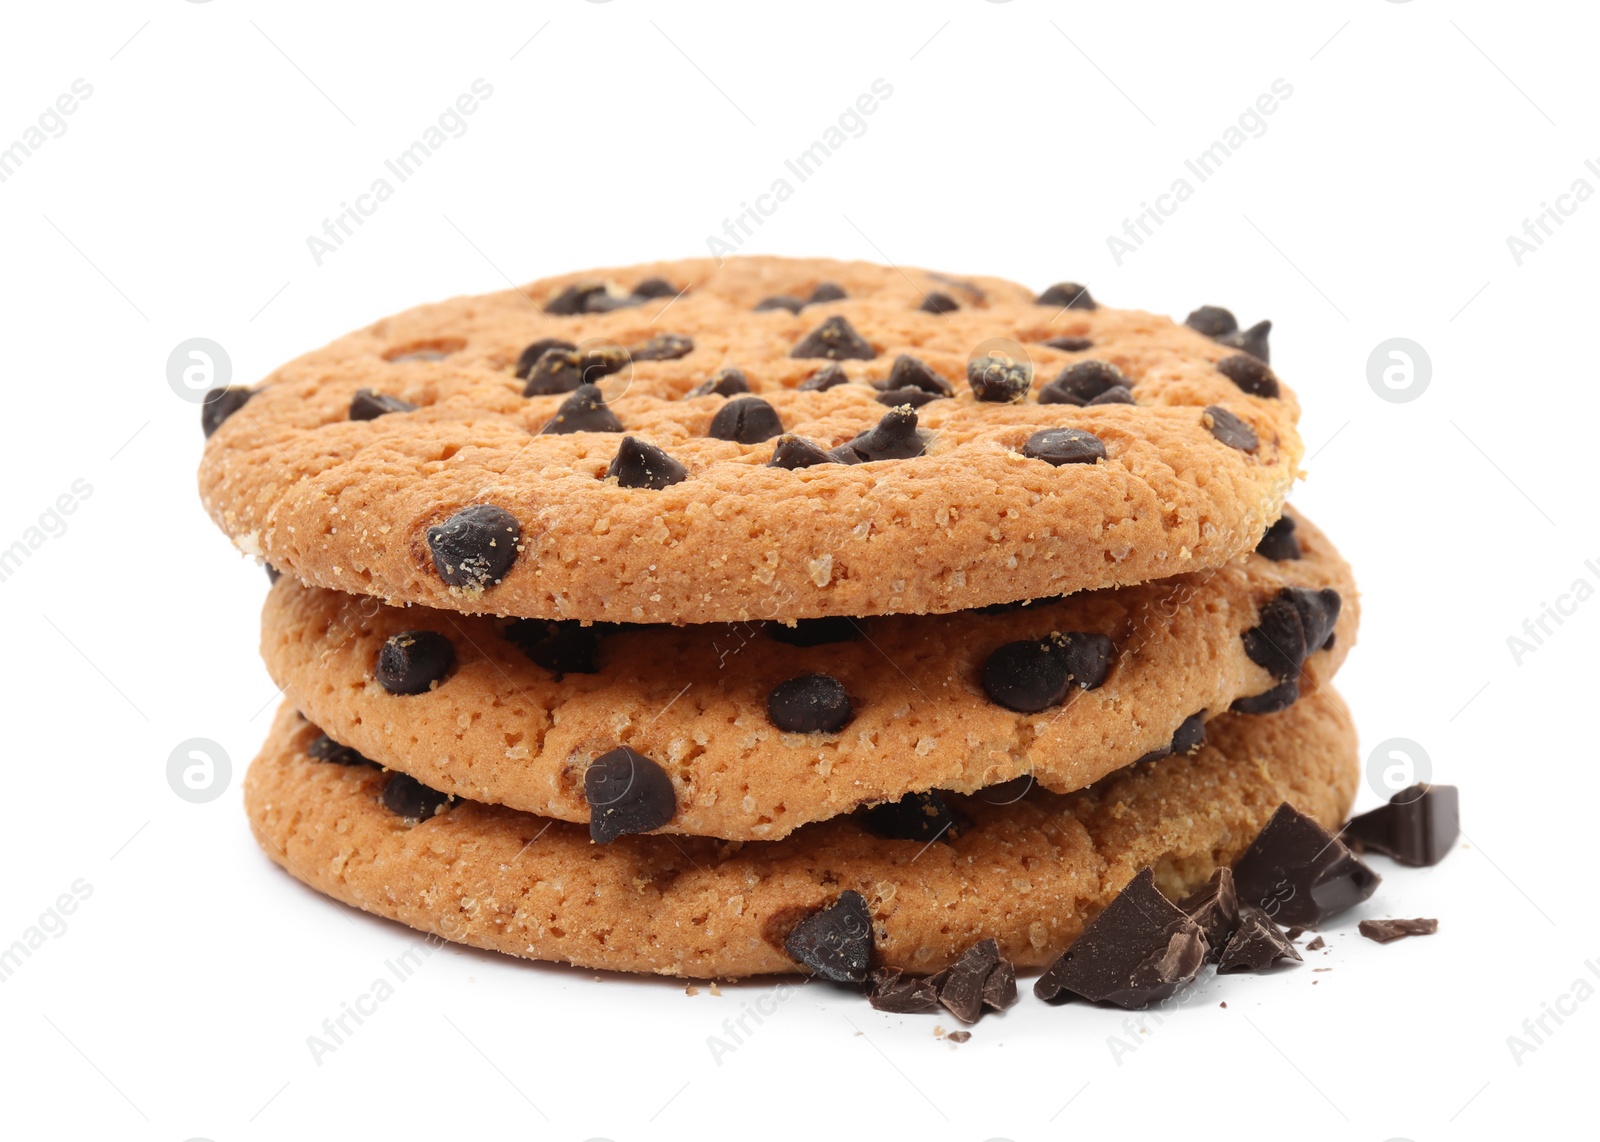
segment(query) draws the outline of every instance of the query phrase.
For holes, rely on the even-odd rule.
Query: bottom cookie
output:
[[[255,835],[270,856],[304,882],[335,899],[461,943],[516,955],[595,968],[706,978],[802,971],[783,946],[798,922],[853,889],[865,898],[874,929],[874,965],[922,973],[946,968],[978,940],[993,936],[1005,956],[1021,967],[1046,965],[1146,865],[1168,897],[1178,898],[1243,853],[1278,805],[1287,800],[1331,830],[1344,822],[1359,776],[1355,734],[1342,700],[1326,687],[1279,714],[1217,718],[1198,752],[1127,767],[1087,790],[1065,795],[995,785],[980,795],[948,797],[960,825],[935,842],[881,839],[848,816],[806,826],[780,841],[739,843],[683,836],[630,836],[596,847],[583,826],[465,800],[435,811],[424,787],[369,764],[317,760],[306,752],[320,732],[285,705],[245,782],[245,802]]]

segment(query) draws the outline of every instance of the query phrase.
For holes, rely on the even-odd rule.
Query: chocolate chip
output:
[[[1247,453],[1254,453],[1259,445],[1257,434],[1250,425],[1220,406],[1207,406],[1203,415],[1203,420],[1215,438],[1228,446]]]
[[[306,753],[315,760],[343,766],[375,765],[376,764],[351,747],[340,744],[324,733],[312,741],[306,748]]]
[[[1299,560],[1302,556],[1302,550],[1295,532],[1296,524],[1293,518],[1286,515],[1281,517],[1268,528],[1256,548],[1256,553],[1275,561]]]
[[[1093,310],[1097,309],[1097,304],[1085,286],[1070,282],[1063,282],[1050,286],[1037,297],[1035,304],[1056,306],[1070,309]]]
[[[630,357],[627,351],[615,346],[598,346],[585,349],[566,350],[552,349],[547,351],[537,359],[529,373],[523,392],[523,396],[554,395],[575,391],[582,384],[595,384],[606,376],[619,372],[630,364]]]
[[[683,480],[688,476],[684,465],[671,457],[660,448],[631,436],[625,436],[617,453],[608,466],[606,473],[607,478],[616,478],[620,487],[659,490]]]
[[[768,402],[757,397],[742,397],[725,404],[713,417],[707,433],[712,437],[747,444],[756,444],[782,434],[784,429],[779,415]]]
[[[1205,962],[1208,949],[1204,932],[1198,924],[1165,899],[1155,885],[1153,871],[1146,866],[1130,882],[1035,983],[1035,995],[1050,1003],[1066,993],[1096,1002],[1108,1002],[1129,1010],[1169,997],[1195,977]]]
[[[906,976],[898,969],[880,969],[872,975],[868,1000],[873,1009],[896,1014],[927,1014],[939,1011],[938,989],[932,977],[918,977]]]
[[[409,821],[420,822],[425,821],[446,810],[451,806],[453,799],[450,795],[428,787],[405,773],[395,772],[390,777],[381,794],[382,804],[393,813]]]
[[[892,408],[907,407],[915,409],[942,398],[939,394],[918,388],[903,388],[881,391],[875,398],[879,403]]]
[[[633,287],[633,294],[638,297],[648,299],[676,296],[680,291],[666,280],[659,278],[649,278],[640,282]]]
[[[445,636],[426,629],[396,633],[386,641],[380,651],[375,670],[376,679],[388,693],[395,695],[414,695],[428,692],[444,679],[455,665],[456,657],[453,645]]]
[[[841,385],[849,383],[849,378],[838,364],[830,362],[797,386],[798,391],[825,391]]]
[[[924,454],[925,444],[917,429],[918,418],[914,409],[902,406],[892,409],[883,416],[876,426],[836,449],[831,453],[848,463],[914,458]]]
[[[800,340],[789,353],[792,358],[860,359],[865,360],[873,359],[876,355],[870,344],[860,336],[844,317],[835,315],[830,317]]]
[[[768,623],[765,628],[768,637],[783,644],[802,648],[860,640],[863,636],[863,631],[854,619],[847,617],[819,617],[794,620],[793,626],[778,622]]]
[[[712,395],[727,397],[751,392],[751,388],[747,377],[743,371],[737,368],[730,367],[717,370],[709,379],[688,393],[689,397]]]
[[[1131,391],[1125,388],[1113,388],[1107,390],[1096,397],[1086,402],[1086,407],[1100,406],[1116,404],[1125,405],[1133,405],[1137,403]]]
[[[967,1024],[974,1024],[983,1012],[985,984],[1002,962],[997,942],[990,938],[979,942],[966,951],[943,975],[943,979],[939,986],[939,1002],[958,1019]],[[1013,1003],[1015,999],[1015,979],[1013,970],[1011,991]],[[996,998],[1004,998],[1002,988]]]
[[[633,347],[630,351],[633,361],[651,361],[680,359],[694,350],[694,342],[690,337],[674,334],[661,334]]]
[[[1059,403],[1083,405],[1109,391],[1130,388],[1132,383],[1120,369],[1108,362],[1093,359],[1076,362],[1063,368],[1052,381],[1041,389],[1038,401],[1042,404]]]
[[[1201,927],[1207,937],[1209,961],[1216,962],[1238,924],[1239,910],[1232,870],[1226,867],[1218,867],[1207,883],[1181,901],[1178,907]]]
[[[508,625],[503,636],[525,654],[531,661],[552,673],[559,683],[567,673],[592,674],[599,673],[598,658],[599,645],[594,626],[586,627],[576,620],[555,621],[535,619],[517,619]]]
[[[544,338],[532,342],[520,353],[514,375],[519,379],[526,380],[535,364],[543,354],[553,349],[567,351],[576,350],[576,345],[569,341],[557,338]]]
[[[868,978],[873,958],[873,933],[870,913],[864,898],[858,891],[846,890],[828,907],[808,915],[797,924],[785,940],[784,947],[788,955],[822,977],[840,983],[861,983]]]
[[[1084,690],[1091,690],[1100,686],[1108,673],[1115,651],[1111,638],[1101,634],[1078,632],[1064,634],[1056,633],[1051,635],[1048,644],[1052,652],[1067,669],[1069,680]]]
[[[1342,600],[1336,590],[1290,587],[1282,589],[1259,610],[1257,626],[1242,633],[1246,656],[1281,680],[1296,679],[1308,655],[1321,648],[1332,633],[1340,612]]]
[[[904,354],[897,356],[882,387],[886,391],[905,389],[916,389],[942,397],[953,397],[954,390],[951,384],[920,359]]]
[[[1233,869],[1240,903],[1259,907],[1278,922],[1313,927],[1371,896],[1382,879],[1352,854],[1348,847],[1303,813],[1283,802]]]
[[[783,434],[778,440],[767,466],[791,470],[829,463],[837,463],[837,459],[810,440],[791,434]]]
[[[1280,397],[1280,386],[1273,372],[1265,362],[1253,356],[1240,354],[1222,358],[1217,364],[1218,371],[1231,380],[1243,391],[1252,395],[1269,398]]]
[[[808,299],[806,304],[817,304],[846,299],[848,295],[844,289],[835,283],[825,281],[817,284]]]
[[[1282,960],[1301,961],[1302,957],[1277,923],[1262,909],[1250,905],[1240,909],[1237,926],[1216,960],[1219,975],[1244,971],[1259,972]]]
[[[1341,837],[1354,851],[1383,853],[1408,866],[1425,867],[1437,864],[1452,850],[1459,836],[1459,794],[1456,786],[1418,783],[1394,795],[1387,804],[1351,819],[1340,833]]]
[[[606,283],[589,280],[577,282],[567,287],[544,305],[544,312],[549,315],[566,316],[577,315],[586,312],[590,298],[605,294],[607,289]]]
[[[210,389],[204,396],[201,409],[201,423],[204,435],[208,440],[225,421],[246,404],[255,394],[253,390],[242,386],[230,386]]]
[[[975,398],[981,402],[1002,403],[1015,403],[1023,400],[1031,389],[1032,369],[1030,364],[999,353],[990,353],[970,360],[967,365],[967,380]]]
[[[1236,317],[1227,308],[1205,305],[1191,312],[1185,320],[1185,325],[1214,340],[1223,335],[1235,332],[1238,328]]]
[[[1039,459],[1053,466],[1081,463],[1092,464],[1108,457],[1103,442],[1090,432],[1073,428],[1045,429],[1030,436],[1021,449],[1021,455],[1031,459]]]
[[[1388,943],[1411,936],[1436,934],[1439,920],[1428,918],[1414,919],[1364,920],[1359,923],[1358,928],[1361,935],[1380,943]]]
[[[652,831],[669,823],[676,813],[676,795],[671,779],[659,764],[624,745],[595,758],[584,774],[584,793],[591,810],[590,835],[594,843],[607,844],[620,836]]]
[[[348,416],[351,421],[368,421],[387,414],[414,411],[417,406],[397,397],[376,392],[368,388],[361,388],[355,393],[349,407]]]
[[[1110,639],[1103,635],[1080,633],[1056,634],[1045,640],[1024,640],[1005,644],[990,654],[982,670],[981,682],[991,701],[1022,713],[1034,713],[1063,702],[1070,685],[1075,683],[1083,689],[1093,689],[1102,683],[1114,652]]]
[[[1215,340],[1219,343],[1233,348],[1237,348],[1265,362],[1270,359],[1269,338],[1273,323],[1269,320],[1264,320],[1245,330],[1240,330],[1217,336]]]
[[[471,591],[482,590],[499,583],[512,566],[519,552],[520,526],[516,518],[506,509],[493,505],[482,504],[466,507],[456,512],[442,524],[427,528],[426,538],[438,576],[448,585]]]
[[[1230,710],[1237,713],[1259,715],[1279,712],[1292,706],[1300,696],[1298,681],[1291,679],[1257,695],[1238,698],[1230,706]]]
[[[1068,352],[1077,352],[1086,351],[1092,348],[1093,343],[1090,338],[1078,336],[1063,336],[1049,339],[1043,342],[1046,346]]]
[[[959,303],[948,294],[940,291],[932,291],[924,296],[924,301],[917,307],[920,311],[937,315],[941,315],[961,309]]]
[[[623,431],[623,424],[606,405],[602,391],[598,386],[585,384],[579,387],[560,405],[554,417],[541,430],[543,434],[567,434],[579,432],[597,432],[614,433]]]
[[[754,311],[761,312],[783,309],[792,314],[798,314],[805,303],[795,297],[778,295],[765,298],[759,301],[754,307]]]
[[[928,842],[948,838],[955,822],[951,811],[937,792],[908,793],[897,801],[884,803],[860,811],[861,821],[868,831],[879,838]]]
[[[834,677],[823,674],[809,674],[790,679],[774,687],[768,697],[767,708],[770,720],[780,730],[793,733],[838,732],[852,719],[852,706],[843,684]]]
[[[1172,754],[1189,755],[1198,750],[1206,740],[1205,709],[1186,718],[1174,732],[1169,749]]]

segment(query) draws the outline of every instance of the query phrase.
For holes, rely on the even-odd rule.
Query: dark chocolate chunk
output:
[[[597,385],[586,384],[580,386],[559,406],[555,415],[542,429],[543,434],[567,434],[579,432],[620,432],[624,430],[621,422],[607,406],[601,389]]]
[[[454,800],[451,796],[427,786],[405,773],[393,772],[381,793],[381,803],[392,812],[409,821],[422,822],[449,808]]]
[[[353,396],[348,412],[348,418],[353,421],[368,421],[387,414],[414,411],[417,406],[397,397],[376,392],[369,388],[361,388]]]
[[[1230,705],[1230,710],[1238,713],[1259,715],[1279,712],[1290,707],[1298,700],[1300,693],[1298,681],[1291,679],[1257,695],[1238,698]]]
[[[714,415],[707,434],[715,438],[746,444],[760,443],[783,433],[783,426],[777,411],[766,401],[757,397],[741,397],[726,404]]]
[[[886,380],[881,387],[885,391],[905,389],[917,389],[942,397],[953,397],[954,390],[950,383],[920,359],[904,354],[896,357]]]
[[[1169,997],[1195,977],[1206,960],[1208,948],[1202,927],[1163,897],[1155,885],[1153,870],[1146,866],[1088,926],[1070,948],[1055,960],[1035,984],[1035,995],[1050,1003],[1066,993],[1096,1002],[1107,1002],[1131,1010]]]
[[[1000,353],[990,353],[970,360],[967,365],[967,380],[975,398],[981,402],[1002,403],[1021,402],[1027,395],[1032,385],[1032,368],[1030,364]]]
[[[538,358],[529,372],[523,392],[523,396],[554,395],[572,392],[584,384],[592,384],[627,367],[631,360],[627,351],[615,346],[597,346],[591,348],[570,350],[550,349]]]
[[[859,359],[864,360],[873,359],[876,355],[870,344],[860,336],[844,317],[836,315],[830,317],[800,340],[792,349],[790,354],[791,358]]]
[[[508,624],[503,636],[519,649],[532,661],[552,673],[557,683],[568,673],[594,674],[599,672],[598,659],[599,646],[594,626],[586,627],[576,620],[518,619]]]
[[[215,387],[204,394],[201,410],[201,423],[204,435],[208,439],[230,417],[247,403],[255,394],[250,388],[241,386]]]
[[[718,370],[707,380],[688,393],[689,398],[710,395],[729,397],[750,392],[751,388],[746,374],[738,368],[729,367]]]
[[[797,391],[825,391],[849,382],[849,378],[838,364],[830,362],[824,366],[797,386]]]
[[[1170,752],[1179,755],[1188,755],[1193,753],[1203,745],[1206,739],[1205,709],[1185,719],[1175,731],[1171,741]]]
[[[1131,388],[1131,381],[1120,369],[1108,362],[1091,359],[1076,362],[1063,368],[1052,381],[1040,391],[1040,403],[1086,404],[1108,391]]]
[[[848,295],[844,289],[835,283],[826,281],[816,284],[805,304],[817,304],[846,299]]]
[[[1216,959],[1218,974],[1226,974],[1244,971],[1259,972],[1284,959],[1300,961],[1302,957],[1279,925],[1262,909],[1248,905],[1240,909],[1236,929]]]
[[[591,810],[590,835],[595,843],[606,844],[620,836],[652,831],[670,822],[676,813],[676,795],[671,779],[658,763],[630,748],[622,745],[593,760],[584,775],[584,793]]]
[[[1411,936],[1436,934],[1439,920],[1431,918],[1417,918],[1415,919],[1363,920],[1359,923],[1358,928],[1361,935],[1380,943],[1388,943]]]
[[[843,728],[851,719],[852,707],[843,683],[831,676],[823,674],[809,674],[790,679],[778,685],[770,692],[767,705],[770,720],[781,730],[792,733],[835,732]]]
[[[864,897],[858,891],[846,890],[828,907],[808,915],[797,924],[785,940],[784,948],[788,955],[823,978],[842,983],[861,983],[868,978],[873,958],[873,932],[870,914]]]
[[[639,282],[632,288],[634,296],[647,299],[653,299],[676,296],[679,290],[666,280],[659,278],[650,278]]]
[[[918,388],[904,388],[880,391],[875,399],[880,403],[892,408],[904,407],[919,408],[935,400],[945,399],[937,393]]]
[[[454,666],[456,657],[453,645],[445,636],[425,629],[399,633],[390,637],[381,648],[375,669],[375,677],[388,693],[396,695],[415,695],[429,691],[445,678]]]
[[[1115,404],[1126,405],[1138,404],[1130,389],[1122,388],[1111,388],[1092,399],[1086,402],[1086,407],[1102,406]]]
[[[1208,960],[1215,963],[1238,924],[1239,908],[1231,869],[1219,866],[1206,884],[1180,902],[1178,907],[1202,928],[1208,943]]]
[[[906,976],[898,969],[881,969],[873,973],[868,999],[873,1009],[896,1014],[923,1014],[936,1013],[939,1009],[938,991],[932,977],[918,977]]]
[[[982,670],[981,683],[991,701],[1017,712],[1034,713],[1058,704],[1065,698],[1070,682],[1067,668],[1052,651],[1048,641],[1025,640],[1004,644],[989,655]]]
[[[1302,558],[1302,550],[1295,532],[1296,526],[1294,519],[1286,515],[1281,517],[1268,528],[1256,548],[1256,553],[1275,561],[1296,560]]]
[[[958,310],[960,306],[958,302],[948,294],[940,291],[932,291],[925,295],[923,302],[918,307],[919,311],[940,315]]]
[[[1093,345],[1092,339],[1079,336],[1062,336],[1049,339],[1043,342],[1046,346],[1068,352],[1080,352],[1090,350]]]
[[[890,459],[908,459],[923,455],[926,445],[917,430],[918,417],[914,409],[902,406],[889,410],[873,428],[834,450],[832,454],[847,463],[862,462]]]
[[[607,478],[615,477],[621,487],[659,490],[683,480],[688,476],[684,465],[670,456],[660,448],[631,436],[625,436],[617,453],[608,466],[606,473]]]
[[[506,509],[491,504],[479,504],[460,509],[441,524],[427,528],[426,537],[438,575],[447,585],[471,591],[481,590],[499,583],[518,557],[521,532],[517,519]]]
[[[778,440],[768,466],[791,470],[839,461],[812,441],[790,434],[784,434]]]
[[[1031,435],[1020,450],[1023,456],[1044,461],[1054,466],[1079,463],[1094,463],[1108,456],[1103,442],[1092,433],[1077,428],[1057,428],[1044,430]]]
[[[1252,395],[1269,398],[1276,398],[1281,394],[1277,379],[1268,365],[1257,357],[1242,354],[1225,357],[1217,363],[1217,369],[1236,384],[1241,390]]]
[[[339,743],[324,733],[312,741],[306,748],[306,753],[315,760],[345,766],[372,765],[376,764],[352,748]]]
[[[631,348],[631,356],[634,361],[651,361],[680,359],[694,350],[694,343],[691,338],[676,334],[659,334]]]
[[[1232,866],[1240,904],[1259,907],[1278,922],[1313,927],[1371,896],[1382,879],[1350,852],[1349,848],[1314,821],[1285,802],[1278,809],[1242,857]]]
[[[1005,1010],[1017,1002],[1018,994],[1015,965],[1002,957],[983,984],[983,1001],[985,1006],[994,1010]]]
[[[1191,312],[1185,320],[1185,324],[1203,335],[1214,340],[1223,335],[1235,332],[1238,328],[1236,317],[1227,308],[1205,305]]]
[[[1093,310],[1097,308],[1097,304],[1085,286],[1070,282],[1061,282],[1049,287],[1036,298],[1036,304],[1057,306],[1070,309]]]
[[[587,280],[577,282],[567,287],[544,305],[544,312],[549,315],[566,316],[578,315],[588,311],[589,299],[605,294],[607,290],[606,283],[597,281]]]
[[[929,842],[939,839],[950,839],[955,817],[938,793],[930,792],[908,793],[897,801],[884,803],[860,811],[860,818],[867,831],[880,838]]]
[[[798,314],[805,303],[795,297],[778,295],[780,296],[770,296],[759,301],[754,307],[754,311],[761,312],[783,309],[792,314]]]
[[[1351,819],[1339,835],[1356,852],[1378,852],[1414,868],[1436,865],[1451,851],[1459,837],[1459,794],[1456,786],[1418,783],[1394,795],[1387,804]]]
[[[958,1019],[967,1024],[975,1023],[983,1012],[985,983],[1001,962],[997,941],[991,938],[980,941],[965,952],[958,961],[943,973],[943,979],[939,987],[939,1002]]]
[[[1259,439],[1253,427],[1226,409],[1212,405],[1204,410],[1203,419],[1213,436],[1225,445],[1247,453],[1254,453],[1259,446]]]
[[[767,623],[765,630],[769,638],[784,644],[803,648],[858,640],[863,637],[863,632],[855,620],[848,617],[819,617],[794,620],[793,626],[779,622]]]
[[[1247,329],[1236,331],[1217,336],[1215,340],[1219,343],[1233,348],[1237,348],[1265,362],[1270,359],[1269,338],[1273,323],[1269,320],[1264,320]]]
[[[576,349],[576,344],[559,338],[544,338],[532,342],[520,353],[514,375],[519,379],[526,380],[537,361],[547,352],[553,349],[571,351]]]

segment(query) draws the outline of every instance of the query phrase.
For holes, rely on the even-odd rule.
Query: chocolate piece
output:
[[[1256,553],[1275,561],[1299,560],[1303,553],[1295,532],[1296,526],[1294,519],[1288,516],[1282,516],[1266,530],[1256,549]]]
[[[492,504],[477,504],[458,510],[441,524],[429,527],[425,536],[437,574],[446,585],[469,591],[480,591],[499,583],[508,572],[518,556],[521,533],[517,518],[505,509]]]
[[[648,299],[653,299],[676,296],[680,291],[666,280],[659,278],[649,278],[640,282],[633,287],[633,294],[637,297]]]
[[[897,801],[885,803],[861,810],[860,816],[866,830],[879,838],[928,842],[940,839],[950,839],[955,817],[938,793],[930,792],[908,793]]]
[[[606,478],[616,477],[619,487],[660,490],[687,478],[687,468],[660,448],[631,436],[625,436],[616,455],[606,469]]]
[[[873,933],[870,914],[864,897],[858,891],[846,890],[828,907],[807,916],[798,923],[785,940],[784,949],[791,957],[824,978],[840,983],[858,983],[867,980],[873,957]]]
[[[975,398],[980,401],[994,403],[1014,403],[1022,401],[1028,395],[1032,382],[1032,366],[1024,361],[1018,361],[1004,354],[990,353],[970,360],[967,365],[967,380]]]
[[[595,384],[581,385],[559,406],[555,415],[541,430],[543,434],[567,434],[579,432],[596,432],[611,433],[624,431],[622,423],[607,406],[601,389]]]
[[[907,389],[916,389],[942,397],[953,397],[954,390],[950,383],[919,359],[902,353],[896,358],[882,387],[884,391]]]
[[[1021,454],[1031,459],[1039,459],[1054,466],[1078,463],[1094,463],[1108,456],[1103,442],[1092,433],[1077,428],[1057,428],[1040,431],[1030,436],[1021,449]]]
[[[1049,642],[1052,652],[1066,668],[1070,680],[1084,690],[1093,690],[1103,683],[1115,653],[1114,645],[1109,637],[1101,634],[1081,632],[1051,634]]]
[[[1332,633],[1343,602],[1336,590],[1290,587],[1281,589],[1271,600],[1260,608],[1257,626],[1242,633],[1246,656],[1281,680],[1296,679],[1307,657],[1325,644]]]
[[[939,988],[939,1002],[961,1021],[968,1024],[975,1023],[982,1013],[985,985],[991,974],[1001,963],[997,942],[991,938],[980,941],[965,952],[958,961],[943,973],[943,981]]]
[[[881,404],[894,408],[902,407],[919,408],[931,402],[945,398],[936,393],[917,388],[904,388],[880,391],[875,399]]]
[[[567,351],[576,350],[576,344],[560,338],[545,338],[534,341],[525,348],[519,356],[514,375],[519,379],[526,380],[537,361],[547,352],[553,349]]]
[[[896,407],[887,412],[876,426],[829,453],[845,462],[850,463],[892,459],[908,459],[923,455],[926,446],[917,430],[918,419],[915,410],[907,407]]]
[[[516,619],[505,628],[504,637],[536,664],[551,672],[558,683],[568,673],[599,674],[598,657],[599,644],[594,627],[585,627],[577,620]]]
[[[830,317],[800,340],[789,353],[792,358],[860,359],[865,360],[873,359],[876,355],[870,344],[862,338],[844,317],[835,315]]]
[[[784,434],[778,440],[767,466],[791,470],[839,461],[812,441],[790,434]]]
[[[1240,904],[1259,907],[1277,922],[1313,927],[1371,896],[1382,879],[1351,853],[1345,844],[1286,802],[1281,804],[1246,852],[1232,867]]]
[[[835,283],[826,281],[816,284],[805,304],[817,304],[845,299],[849,296],[844,289]]]
[[[353,396],[348,412],[348,418],[353,421],[368,421],[387,414],[414,411],[417,406],[397,397],[376,392],[369,388],[361,388]]]
[[[253,390],[242,386],[216,387],[206,392],[203,398],[201,410],[201,423],[204,435],[208,440],[221,425],[225,421],[246,404],[255,394]]]
[[[760,443],[783,433],[783,425],[777,412],[768,402],[757,397],[741,397],[724,405],[712,419],[708,432],[711,437],[746,444]]]
[[[1205,709],[1185,719],[1175,731],[1170,746],[1170,751],[1175,754],[1184,755],[1192,754],[1204,744],[1206,737]]]
[[[425,629],[398,633],[390,637],[381,648],[375,668],[375,677],[387,692],[394,695],[415,695],[429,691],[445,678],[454,666],[456,658],[453,646],[445,636]]]
[[[1280,396],[1279,384],[1273,372],[1263,360],[1251,355],[1238,354],[1224,358],[1217,363],[1217,369],[1236,384],[1241,390],[1252,395],[1269,398],[1276,398]]]
[[[1257,695],[1238,698],[1230,706],[1230,710],[1238,713],[1259,715],[1279,712],[1290,707],[1298,700],[1300,693],[1298,680],[1292,679]]]
[[[1260,908],[1246,906],[1240,909],[1237,927],[1216,960],[1218,974],[1225,974],[1244,971],[1261,971],[1284,959],[1301,961],[1300,954],[1278,924]]]
[[[809,674],[790,679],[778,685],[770,692],[767,704],[769,718],[780,730],[793,733],[836,732],[848,724],[852,715],[851,704],[843,684],[837,679],[825,674]]]
[[[1146,866],[1088,926],[1070,948],[1056,959],[1034,985],[1035,995],[1050,1003],[1066,993],[1096,1002],[1108,1002],[1130,1010],[1168,997],[1196,977],[1207,956],[1206,936],[1200,926],[1163,897],[1155,885],[1153,870]]]
[[[406,820],[420,823],[429,819],[450,807],[454,800],[452,796],[428,787],[405,773],[395,772],[390,777],[381,794],[381,802],[388,809]]]
[[[631,348],[631,355],[634,362],[643,361],[670,360],[682,358],[694,350],[694,343],[691,338],[676,334],[661,334]]]
[[[688,393],[687,397],[696,397],[710,395],[729,397],[750,392],[751,390],[746,374],[738,368],[729,367],[717,370],[709,379]]]
[[[676,795],[671,779],[658,763],[624,745],[595,758],[584,774],[584,794],[591,809],[590,838],[598,844],[608,844],[619,836],[649,832],[670,822],[676,813]]]
[[[838,364],[830,362],[824,366],[797,386],[797,391],[825,391],[843,384],[849,383],[849,378]]]
[[[1238,328],[1236,317],[1227,308],[1205,305],[1191,312],[1185,320],[1185,325],[1214,340],[1223,335],[1235,332]]]
[[[1093,343],[1090,338],[1078,336],[1063,336],[1049,339],[1043,342],[1046,346],[1068,352],[1077,352],[1086,351],[1092,348]]]
[[[1259,439],[1253,427],[1226,409],[1215,405],[1204,408],[1203,421],[1216,439],[1228,446],[1247,453],[1255,453],[1259,446]]]
[[[820,617],[794,620],[792,626],[779,622],[768,623],[765,629],[767,635],[775,641],[797,647],[809,647],[858,640],[863,637],[863,631],[854,619],[847,617]]]
[[[755,313],[782,309],[792,314],[798,314],[805,304],[799,299],[789,296],[770,296],[759,301],[754,308]]]
[[[1459,837],[1459,794],[1456,786],[1418,783],[1394,795],[1387,804],[1351,819],[1340,833],[1341,838],[1356,852],[1378,852],[1414,868],[1436,865],[1451,851]]]
[[[1323,950],[1326,946],[1326,941],[1320,934],[1306,945],[1306,951],[1310,951]],[[1294,937],[1292,934],[1288,937],[1292,940]]]
[[[578,315],[587,311],[589,300],[593,297],[604,294],[607,288],[605,283],[592,280],[583,280],[570,285],[545,304],[544,311],[547,315],[566,316]]]
[[[1438,929],[1438,920],[1430,918],[1415,918],[1417,919],[1362,920],[1358,926],[1361,935],[1380,943],[1388,943],[1411,936],[1435,934]]]
[[[983,993],[984,1005],[994,1010],[1005,1010],[1016,1003],[1018,996],[1015,964],[1002,958],[984,982]]]
[[[1178,907],[1202,928],[1208,943],[1208,960],[1215,963],[1239,922],[1239,910],[1232,870],[1226,867],[1218,867],[1206,884],[1180,902]]]
[[[1049,287],[1036,298],[1035,304],[1057,306],[1070,309],[1093,310],[1097,308],[1097,304],[1085,286],[1070,282],[1061,282]]]
[[[1122,371],[1109,362],[1091,359],[1076,362],[1064,368],[1040,393],[1040,403],[1086,404],[1108,391],[1131,388],[1132,383]]]
[[[376,764],[352,748],[338,743],[324,733],[310,743],[306,748],[306,753],[315,760],[345,766],[372,765]]]
[[[958,302],[948,294],[938,291],[933,291],[925,295],[923,302],[918,307],[919,311],[940,315],[958,310],[960,306]]]
[[[1087,690],[1096,688],[1105,680],[1115,648],[1108,636],[1082,632],[1056,633],[1043,641],[1024,640],[1005,644],[990,654],[983,668],[981,681],[986,693],[996,703],[1019,712],[1034,713],[1062,702],[1071,683]]]
[[[1272,324],[1271,320],[1263,320],[1246,330],[1239,330],[1221,335],[1215,338],[1218,343],[1241,350],[1265,362],[1270,359],[1269,340]]]
[[[1086,407],[1091,407],[1117,404],[1124,405],[1133,405],[1137,403],[1131,391],[1126,388],[1111,388],[1092,399],[1086,402]]]
[[[949,1042],[960,1044],[970,1041],[971,1037],[971,1033],[967,1031],[959,1030],[948,1033],[945,1037]]]
[[[585,349],[550,349],[538,358],[529,372],[523,392],[523,396],[556,395],[572,392],[584,384],[595,384],[606,376],[619,372],[630,364],[630,357],[627,351],[615,346],[598,346]]]
[[[899,1014],[927,1014],[939,1011],[938,992],[932,978],[906,976],[898,969],[881,969],[873,973],[868,998],[871,1006],[880,1011]]]

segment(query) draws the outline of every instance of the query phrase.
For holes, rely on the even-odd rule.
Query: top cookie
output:
[[[209,513],[242,549],[314,585],[461,612],[628,622],[698,622],[947,611],[1143,581],[1218,566],[1254,546],[1279,511],[1302,454],[1295,399],[1259,357],[1265,345],[1218,329],[1215,310],[1198,311],[1190,328],[1150,314],[1099,307],[1080,286],[1055,286],[1039,295],[1005,281],[835,261],[748,258],[661,263],[543,280],[521,289],[427,305],[379,322],[279,368],[255,389],[218,390],[207,398],[200,488]]]

